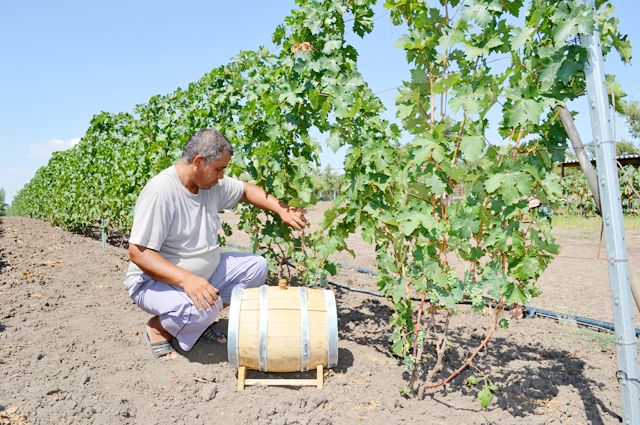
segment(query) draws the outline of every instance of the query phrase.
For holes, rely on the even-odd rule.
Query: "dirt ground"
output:
[[[445,388],[428,394],[424,399],[405,399],[398,391],[405,384],[402,365],[392,356],[388,342],[390,305],[385,299],[336,289],[340,338],[338,367],[325,372],[325,389],[252,386],[237,392],[235,372],[226,361],[226,345],[199,342],[193,350],[172,361],[152,360],[141,337],[147,316],[129,300],[122,283],[127,265],[126,250],[112,246],[102,249],[99,241],[72,234],[36,220],[5,216],[0,223],[0,423],[62,424],[79,423],[112,424],[200,423],[257,424],[404,424],[416,423],[505,424],[620,424],[620,395],[616,377],[616,352],[612,335],[577,327],[568,321],[558,322],[543,318],[512,320],[508,329],[499,329],[475,365],[501,388],[488,409],[481,409],[475,395],[478,390],[465,385],[466,372]],[[532,305],[612,322],[606,261],[597,259],[599,232],[565,230],[557,231],[562,252],[539,281],[543,294]],[[453,319],[451,345],[446,364],[455,367],[482,338],[491,318],[462,309]],[[336,260],[373,269],[373,249],[354,236],[353,246],[359,256],[339,255]],[[373,278],[353,271],[343,271],[333,280],[344,284],[374,289]],[[640,229],[630,229],[626,235],[632,264],[640,255]],[[228,242],[246,246],[247,237],[236,233]],[[313,222],[318,220],[320,209],[309,212]],[[224,316],[216,326],[227,327]],[[233,223],[234,217],[227,212],[224,218]]]

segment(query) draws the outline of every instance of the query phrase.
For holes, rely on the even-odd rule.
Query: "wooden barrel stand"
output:
[[[315,386],[320,389],[323,388],[323,366],[318,364],[316,373],[317,375],[316,379],[248,379],[247,377],[248,371],[246,367],[242,366],[238,368],[238,378],[237,389],[242,391],[246,385],[261,385],[274,386],[278,385],[283,386]]]

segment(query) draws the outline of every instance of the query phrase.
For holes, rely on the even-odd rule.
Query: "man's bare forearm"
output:
[[[129,244],[129,259],[135,264],[144,272],[152,278],[156,280],[173,284],[183,288],[183,282],[187,279],[191,273],[171,263],[156,251],[139,245]]]
[[[259,208],[271,211],[275,213],[280,214],[289,207],[274,196],[268,193],[263,189],[255,184],[244,182],[245,192],[242,198],[242,200],[251,204]]]
[[[151,277],[155,280],[178,286],[183,289],[194,305],[199,310],[212,308],[218,299],[218,291],[206,279],[191,273],[171,263],[156,251],[139,245],[129,244],[129,256],[130,260]]]

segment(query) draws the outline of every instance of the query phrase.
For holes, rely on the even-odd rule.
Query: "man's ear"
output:
[[[198,154],[199,155],[196,155],[192,161],[192,163],[196,168],[201,166],[204,165],[204,158],[202,155]]]

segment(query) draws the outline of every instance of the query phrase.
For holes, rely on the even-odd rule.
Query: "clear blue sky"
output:
[[[70,147],[84,134],[92,116],[101,111],[117,112],[131,111],[136,104],[145,103],[152,95],[168,93],[195,80],[213,68],[226,63],[240,50],[256,48],[261,45],[271,46],[271,33],[295,5],[292,0],[248,1],[177,1],[161,0],[95,2],[91,1],[26,1],[0,1],[0,186],[6,189],[9,204],[18,190],[31,179],[38,168],[47,163],[52,151]],[[354,36],[350,38],[360,52],[359,67],[367,80],[392,112],[396,86],[408,75],[403,53],[392,46],[403,31],[391,25],[381,0],[376,8],[376,30],[363,41]],[[640,60],[640,29],[635,21],[640,17],[640,3],[628,0],[615,2],[623,31],[629,34],[634,45],[634,57]],[[605,72],[616,74],[630,98],[640,100],[639,66],[623,66],[614,58],[608,58]],[[322,161],[337,168],[342,167],[341,156],[325,149]],[[577,124],[586,142],[591,133],[585,113]],[[618,120],[618,138],[629,138],[624,123]]]

